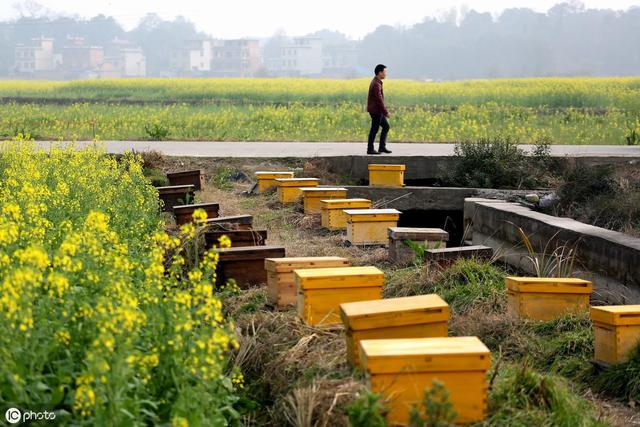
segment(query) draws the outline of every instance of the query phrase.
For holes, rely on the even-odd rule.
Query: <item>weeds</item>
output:
[[[542,375],[532,370],[525,363],[520,366],[503,366],[496,378],[495,384],[489,397],[489,415],[483,425],[490,426],[555,426],[564,427],[587,426],[605,426],[594,417],[594,409],[589,402],[573,393],[564,380],[553,374]]]
[[[444,384],[434,379],[431,387],[425,390],[422,404],[424,407],[424,414],[415,406],[411,409],[409,425],[412,427],[446,427],[453,426],[454,421],[458,415],[449,399],[449,393]]]
[[[530,263],[536,277],[552,277],[563,278],[572,277],[574,270],[576,259],[576,251],[577,241],[572,247],[568,244],[558,245],[556,239],[557,233],[548,240],[541,252],[536,252],[529,237],[520,226],[516,228],[528,253],[527,259]],[[552,250],[550,249],[552,244],[557,246]]]
[[[383,403],[383,399],[382,395],[366,390],[358,395],[358,396],[347,409],[347,413],[350,421],[351,427],[385,427],[386,423],[385,416],[387,409]]]
[[[593,380],[593,384],[596,391],[605,393],[611,396],[623,399],[629,402],[640,403],[640,342],[637,347],[630,352],[628,361],[612,365],[601,372],[596,374]]]

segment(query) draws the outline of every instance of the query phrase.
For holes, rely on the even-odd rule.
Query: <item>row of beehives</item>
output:
[[[253,230],[251,215],[210,219],[224,228],[208,232],[207,242],[214,243],[221,234],[231,237],[233,248],[220,250],[219,277],[222,282],[233,277],[241,287],[267,285],[269,302],[280,309],[295,306],[301,319],[308,324],[318,326],[344,323],[348,363],[365,369],[372,390],[391,398],[389,419],[390,423],[406,423],[411,406],[420,402],[423,390],[431,386],[433,379],[444,383],[458,417],[457,422],[481,421],[485,416],[487,386],[486,373],[490,366],[490,350],[476,337],[448,337],[449,306],[437,295],[425,295],[381,300],[385,274],[374,266],[352,267],[348,259],[336,257],[285,257],[285,248],[280,246],[264,246],[267,237],[266,230]],[[592,284],[586,280],[574,279],[509,277],[505,279],[508,292],[508,309],[510,315],[533,320],[551,320],[567,314],[577,314],[588,311]],[[590,307],[595,329],[595,359],[605,363],[615,363],[623,361],[640,336],[640,306]],[[292,202],[303,196],[305,211],[317,213],[317,206],[345,199],[346,194],[332,194],[343,199],[325,199],[327,189],[317,188],[318,192],[299,190],[296,197],[289,180],[285,182],[283,194]],[[183,207],[173,206],[178,219],[181,209],[195,209],[199,204]],[[348,227],[350,219],[345,211],[340,223]],[[363,210],[370,210],[370,201],[368,205],[359,206]],[[440,234],[441,243],[446,242],[446,235]],[[420,232],[413,238],[422,239]]]

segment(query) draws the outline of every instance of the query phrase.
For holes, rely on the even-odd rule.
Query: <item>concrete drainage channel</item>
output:
[[[518,228],[522,229],[533,245],[535,252],[540,254],[551,251],[562,245],[574,250],[578,258],[576,266],[580,271],[578,276],[593,281],[595,289],[594,297],[606,304],[627,304],[640,302],[640,239],[621,233],[589,225],[567,218],[560,218],[534,211],[519,202],[526,194],[535,193],[542,197],[551,192],[547,190],[502,190],[463,188],[417,187],[388,188],[361,186],[346,186],[350,197],[371,199],[375,207],[394,208],[403,212],[398,225],[408,227],[440,227],[449,233],[451,244],[457,245],[464,242],[491,247],[500,259],[530,274],[535,273]]]

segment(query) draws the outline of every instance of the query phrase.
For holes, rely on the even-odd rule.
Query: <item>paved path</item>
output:
[[[169,156],[202,157],[216,157],[281,158],[290,157],[299,158],[349,156],[360,156],[365,154],[367,143],[320,142],[225,142],[203,141],[108,141],[100,143],[105,145],[107,150],[112,153],[121,153],[127,150],[145,151],[155,150]],[[640,157],[640,146],[551,145],[551,153],[555,156],[590,157]],[[391,156],[418,156],[435,157],[452,155],[454,150],[454,144],[438,143],[392,143],[387,146],[394,152]],[[88,140],[76,143],[80,145],[91,144]],[[46,147],[50,142],[45,141],[38,143]],[[526,150],[532,146],[522,145]]]

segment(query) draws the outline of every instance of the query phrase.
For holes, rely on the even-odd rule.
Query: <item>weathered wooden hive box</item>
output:
[[[177,172],[167,173],[167,177],[169,182],[171,186],[186,185],[193,185],[195,190],[199,191],[203,189],[205,185],[205,178],[203,170],[190,170],[188,171],[183,171]]]
[[[384,283],[384,273],[376,267],[366,266],[359,267],[324,268],[294,271],[297,294],[297,307],[300,317],[307,323],[313,325],[323,324],[321,325],[337,324],[341,323],[339,306],[343,303],[359,301],[380,299],[382,295],[382,287]]]
[[[391,227],[387,229],[389,242],[389,257],[390,261],[401,264],[408,263],[416,259],[416,252],[407,244],[407,240],[425,249],[444,249],[449,238],[448,232],[438,228],[420,228],[398,227]]]
[[[250,287],[263,285],[267,283],[267,275],[264,267],[266,258],[284,258],[286,249],[282,246],[249,246],[247,247],[241,247],[221,248],[216,250],[219,255],[219,260],[217,268],[217,285],[223,285],[229,279],[234,279],[239,287],[245,289]]]
[[[406,169],[406,165],[382,164],[368,164],[369,178],[369,186],[394,187],[400,187],[404,186],[404,174]]]
[[[258,192],[262,193],[268,190],[277,186],[276,179],[283,178],[294,178],[294,172],[284,171],[258,171],[254,173],[258,182]]]
[[[346,240],[353,245],[388,245],[387,229],[391,227],[396,227],[401,213],[400,211],[393,209],[348,209],[343,211],[347,218],[347,231]]]
[[[302,196],[301,188],[316,187],[320,184],[318,178],[278,178],[276,181],[278,197],[281,204],[289,204],[297,202]]]
[[[467,424],[481,421],[486,417],[487,401],[487,382],[486,373],[490,366],[490,350],[476,337],[447,337],[443,338],[424,338],[365,340],[360,342],[361,365],[366,370],[371,390],[382,394],[391,399],[389,404],[390,410],[387,419],[390,425],[408,425],[410,409],[415,405],[424,413],[422,402],[425,389],[431,388],[435,380],[442,383],[449,393],[449,399],[457,416],[455,424]]]
[[[173,206],[173,210],[176,220],[176,224],[179,225],[185,224],[193,221],[192,215],[196,209],[203,209],[207,214],[207,218],[217,218],[219,215],[219,203],[201,203],[199,204],[193,204],[187,205]]]
[[[172,211],[173,206],[189,204],[195,196],[194,187],[193,185],[178,185],[176,186],[170,186],[156,187],[159,194],[159,198],[163,201],[163,211],[170,212]]]
[[[590,313],[594,328],[594,332],[595,360],[611,364],[619,363],[628,360],[628,355],[631,350],[636,348],[640,339],[640,305],[622,305],[620,306],[605,306],[591,307]]]
[[[347,189],[339,187],[310,187],[310,188],[301,188],[303,199],[304,213],[308,215],[313,214],[321,214],[321,200],[339,199],[343,199],[347,197]]]
[[[231,241],[231,247],[266,246],[267,234],[267,230],[230,230],[226,231],[222,230],[216,230],[214,231],[207,231],[204,233],[205,241],[205,247],[208,249],[215,245],[215,246],[219,246],[219,239],[223,236],[227,236]]]
[[[252,230],[253,226],[253,215],[236,215],[234,216],[226,216],[208,219],[204,222],[209,228],[211,230]]]
[[[321,223],[322,227],[332,230],[347,229],[347,217],[343,210],[348,209],[370,209],[372,205],[371,201],[367,199],[336,199],[332,200],[321,200]]]
[[[589,309],[589,302],[592,291],[592,282],[575,278],[548,278],[526,277],[506,277],[505,281],[508,297],[508,311],[512,316],[534,320],[552,320],[566,315],[573,314],[587,313]]]
[[[283,308],[290,305],[295,305],[297,301],[297,292],[295,283],[294,270],[323,268],[344,267],[350,266],[350,260],[340,257],[288,257],[284,258],[265,259],[265,267],[267,274],[268,301],[278,308]]]
[[[340,305],[340,313],[346,332],[347,356],[349,364],[356,367],[359,363],[359,341],[364,340],[376,339],[409,338],[444,337],[448,336],[448,324],[450,313],[448,304],[439,296],[435,294],[345,303]]]

